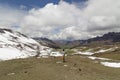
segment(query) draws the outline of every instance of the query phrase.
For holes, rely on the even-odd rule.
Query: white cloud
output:
[[[83,6],[79,5],[79,3],[74,3],[70,4],[61,0],[59,4],[48,3],[45,7],[37,9],[34,8],[29,11],[28,13],[29,14],[25,16],[25,12],[22,10],[18,10],[10,8],[11,9],[7,8],[9,9],[4,8],[0,10],[0,17],[2,17],[0,20],[4,21],[2,22],[0,22],[0,25],[4,24],[9,26],[10,25],[16,24],[21,26],[19,29],[24,33],[32,37],[47,37],[51,39],[85,39],[99,35],[103,35],[104,33],[111,32],[119,32],[120,30],[120,0],[88,0],[86,3],[85,1]],[[24,8],[24,6],[21,6],[21,8]],[[8,12],[10,13],[7,13]]]
[[[29,11],[29,15],[27,15],[24,19],[23,23],[22,24],[23,27],[22,30],[26,30],[26,34],[30,34],[31,36],[40,36],[39,35],[43,37],[48,37],[54,39],[66,39],[71,37],[71,38],[76,36],[79,37],[80,33],[75,31],[73,31],[72,32],[71,27],[73,26],[77,26],[78,22],[77,21],[78,18],[77,17],[82,13],[79,13],[80,11],[75,5],[69,4],[65,2],[61,2],[57,5],[55,5],[52,3],[47,4],[44,8],[37,9],[33,9]],[[74,32],[74,35],[69,35],[73,32]],[[31,32],[36,32],[32,35],[31,34]],[[65,32],[67,34],[65,34],[61,32]],[[68,32],[67,30],[70,30],[69,33]],[[64,34],[64,37],[61,35]],[[58,32],[56,31],[57,29],[58,31]]]
[[[86,7],[80,8],[79,9],[79,5],[66,3],[67,2],[62,1],[57,5],[50,3],[45,6],[45,7],[38,9],[33,9],[29,11],[29,15],[26,16],[23,21],[22,26],[22,31],[31,36],[38,36],[47,37],[53,39],[85,39],[99,35],[101,35],[110,31],[120,31],[120,0],[90,0],[85,3]]]
[[[23,21],[23,17],[26,15],[26,11],[19,9],[11,7],[8,5],[6,5],[0,4],[0,27],[12,28],[16,28],[15,29],[17,28],[13,26],[19,26],[21,21],[22,19]]]

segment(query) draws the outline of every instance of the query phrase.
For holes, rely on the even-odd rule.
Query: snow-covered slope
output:
[[[6,60],[20,58],[25,58],[37,55],[39,53],[37,52],[45,51],[49,50],[49,48],[41,45],[34,40],[18,32],[10,30],[11,29],[6,29],[0,28],[0,60]]]

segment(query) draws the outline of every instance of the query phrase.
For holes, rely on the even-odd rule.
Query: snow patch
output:
[[[78,52],[76,53],[74,54],[76,55],[80,55],[78,54],[87,55],[93,55],[95,53],[91,52]]]
[[[39,52],[42,54],[38,55],[43,58],[47,58],[51,56],[54,57],[59,57],[64,55],[58,51],[56,52],[52,52],[52,49],[47,49],[49,50],[43,50]]]
[[[0,60],[6,60],[15,59],[22,58],[26,58],[30,56],[30,53],[29,55],[14,48],[0,48]]]
[[[94,53],[103,53],[109,51],[113,51],[119,47],[113,47],[115,48],[103,49],[102,49]]]
[[[59,52],[51,52],[50,55],[51,56],[57,57],[62,56],[64,55]]]
[[[110,60],[112,59],[104,58],[96,57],[92,56],[88,56],[89,59],[96,60],[96,59],[103,60]]]
[[[119,68],[120,68],[120,61],[119,63],[115,62],[101,62],[101,64],[108,67]]]

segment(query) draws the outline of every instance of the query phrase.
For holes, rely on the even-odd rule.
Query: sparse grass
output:
[[[120,44],[115,44],[110,46],[109,44],[106,48],[106,46],[101,48],[105,49],[109,49],[112,48],[116,50],[109,51],[102,53],[98,54],[94,54],[93,56],[100,57],[108,58],[116,60],[120,60]],[[117,47],[119,48],[114,48]]]
[[[99,54],[95,54],[92,56],[101,57],[108,58],[116,60],[120,60],[120,50],[115,52],[114,51],[112,52],[108,52]]]
[[[77,48],[79,50],[77,51],[82,51],[82,52],[86,51],[90,49],[89,47],[81,47]]]
[[[69,50],[66,50],[66,53],[69,55],[73,54],[74,52],[75,54],[75,51],[71,49],[67,49]]]
[[[95,63],[91,60],[80,56],[67,56],[66,58],[67,62],[65,63],[59,63],[63,60],[62,59],[61,57],[56,58],[50,57],[52,58],[48,58],[42,59],[43,58],[38,59],[34,58],[25,59],[13,60],[8,61],[0,62],[0,80],[119,80],[120,78],[120,69],[111,68],[105,67],[99,64],[100,63]],[[16,73],[12,75],[7,75],[10,73]]]

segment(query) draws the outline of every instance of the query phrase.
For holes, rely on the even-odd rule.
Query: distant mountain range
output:
[[[109,32],[109,33],[102,35],[104,36],[98,37],[97,37],[86,40],[88,43],[95,41],[107,41],[108,40],[112,42],[120,42],[120,32]]]
[[[65,40],[51,40],[47,38],[33,38],[38,41],[42,44],[49,47],[56,48],[72,48],[80,46],[85,45],[92,43],[94,43],[98,42],[104,44],[109,44],[113,43],[120,42],[120,32],[109,32],[109,33],[102,35],[104,36],[99,36],[85,40],[75,40],[71,41]]]

